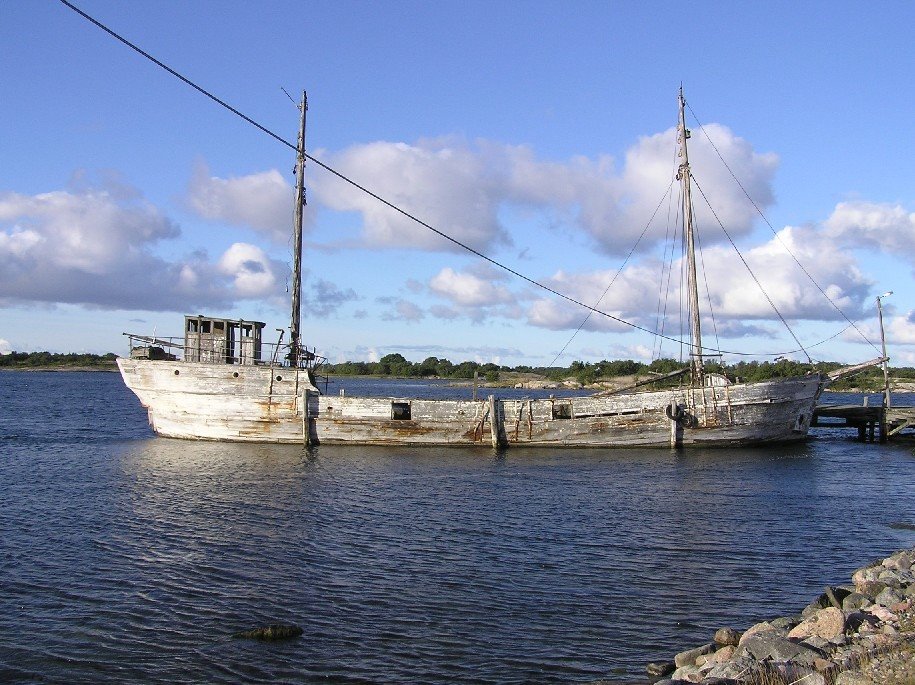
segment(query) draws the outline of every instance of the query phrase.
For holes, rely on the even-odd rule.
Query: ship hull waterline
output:
[[[119,359],[118,364],[125,383],[147,408],[152,429],[160,436],[184,439],[263,443],[368,445],[630,447],[735,446],[803,441],[807,436],[813,410],[826,380],[821,374],[747,384],[670,389],[617,395],[535,399],[426,400],[409,398],[332,396],[319,394],[306,370],[286,367],[225,365],[186,362]]]

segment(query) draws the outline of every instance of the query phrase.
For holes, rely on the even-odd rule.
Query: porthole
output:
[[[238,378],[239,377],[239,373],[238,372],[234,372],[233,375],[234,378]]]
[[[282,381],[282,376],[278,375],[275,379],[277,381]]]
[[[174,372],[174,375],[179,375],[180,371],[176,369]]]

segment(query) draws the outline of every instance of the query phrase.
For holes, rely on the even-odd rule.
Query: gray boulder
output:
[[[675,681],[683,681],[697,683],[703,679],[703,675],[700,671],[699,668],[693,665],[685,665],[678,668],[670,677]]]
[[[875,604],[885,607],[890,607],[905,601],[905,595],[903,591],[891,587],[887,587],[877,595],[874,601]]]
[[[862,583],[871,582],[877,580],[879,574],[883,569],[882,562],[875,562],[868,566],[860,568],[853,573],[852,578],[853,583],[857,586],[861,585]]]
[[[821,652],[825,652],[833,646],[831,641],[815,635],[802,640],[801,644]]]
[[[793,683],[807,685],[826,685],[826,681],[825,677],[814,669],[807,667],[802,667],[790,662],[788,663],[782,663],[770,664],[767,674],[767,680],[773,682],[778,682]]]
[[[674,658],[674,662],[677,668],[689,665],[694,665],[697,657],[714,652],[715,650],[715,643],[709,643],[677,654]]]
[[[846,612],[852,612],[867,606],[873,603],[873,599],[859,592],[852,592],[845,597],[842,601],[842,609]]]
[[[906,580],[903,576],[902,578],[897,570],[885,569],[878,575],[877,582],[884,583],[887,587],[896,588],[902,587]]]
[[[717,665],[705,673],[706,680],[713,679],[724,679],[742,682],[747,682],[751,680],[761,671],[761,667],[759,663],[750,657],[736,657],[726,662]]]
[[[856,591],[861,594],[873,599],[888,586],[884,582],[876,581],[868,581],[856,585]]]
[[[728,645],[722,647],[712,654],[703,655],[697,658],[696,665],[701,668],[705,667],[710,668],[717,664],[723,663],[731,658],[736,653],[736,646],[732,645]]]
[[[801,622],[801,618],[798,616],[793,617],[779,617],[769,622],[773,629],[783,634],[785,634]]]
[[[770,632],[758,633],[743,641],[736,654],[737,657],[749,657],[758,661],[767,660],[783,662],[789,661],[798,665],[813,666],[816,659],[822,656],[820,652],[798,643]]]
[[[843,599],[855,590],[852,588],[848,588],[844,586],[826,586],[824,593],[829,599],[831,606],[841,609]]]
[[[831,605],[825,594],[824,594],[806,606],[801,613],[801,618],[806,619],[812,616],[821,610]]]
[[[739,644],[739,641],[742,634],[738,631],[731,628],[722,628],[717,630],[714,636],[714,641],[717,645],[724,646],[735,646]]]

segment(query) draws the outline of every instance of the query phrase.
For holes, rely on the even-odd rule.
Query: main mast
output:
[[[298,366],[301,352],[300,320],[301,312],[301,274],[303,219],[303,211],[306,203],[304,181],[306,156],[305,151],[305,139],[307,104],[307,93],[303,91],[302,101],[299,107],[301,114],[301,121],[297,144],[296,184],[294,214],[293,278],[292,291],[292,304],[290,332],[290,350],[288,358],[292,366]]]
[[[687,140],[691,135],[685,124],[685,101],[681,85],[679,92],[679,116],[678,139],[680,146],[679,156],[682,160],[676,177],[682,184],[682,208],[687,248],[687,284],[691,325],[691,363],[693,383],[699,385],[703,384],[703,364],[697,277],[696,272],[695,243],[691,197],[690,169],[688,158]]]

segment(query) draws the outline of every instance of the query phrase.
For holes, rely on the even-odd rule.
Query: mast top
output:
[[[681,83],[678,96],[679,112],[678,130],[679,154],[681,161],[677,174],[682,186],[682,212],[686,245],[687,273],[687,299],[689,306],[691,337],[690,353],[693,385],[700,385],[704,383],[703,353],[699,304],[695,249],[695,239],[691,198],[691,185],[687,143],[690,134],[685,122],[685,100]]]
[[[306,158],[305,149],[306,116],[307,112],[307,93],[303,90],[301,103],[299,107],[301,115],[297,146],[295,203],[294,208],[293,239],[293,273],[290,334],[290,350],[287,356],[291,365],[298,366],[302,353],[300,328],[301,308],[301,277],[303,218],[303,213],[305,202],[304,174]]]

